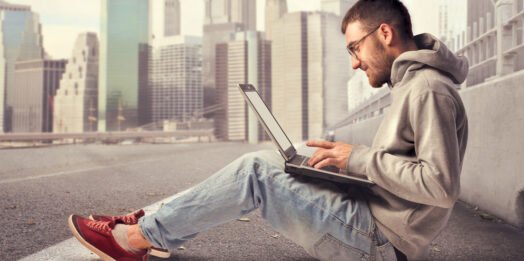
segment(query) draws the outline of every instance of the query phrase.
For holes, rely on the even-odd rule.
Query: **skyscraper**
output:
[[[357,0],[321,0],[321,11],[324,12],[332,13],[343,18],[345,14]]]
[[[465,44],[459,42],[459,35],[466,30],[468,23],[468,16],[464,14],[464,10],[467,10],[467,1],[440,0],[439,3],[439,18],[438,16],[439,30],[437,36],[453,51],[457,51],[461,45]],[[479,22],[479,34],[483,34],[481,31],[488,31],[488,19],[493,19],[486,17],[481,20],[482,26]],[[481,0],[479,2],[479,6],[484,5]],[[493,25],[493,20],[491,20],[489,25]]]
[[[54,100],[54,109],[53,132],[64,133],[79,133],[83,132],[96,131],[97,127],[98,84],[98,75],[99,69],[98,65],[99,53],[99,45],[96,33],[82,33],[77,38],[70,58],[66,67]]]
[[[205,0],[205,17],[204,24],[207,25],[214,24],[218,24],[235,23],[242,24],[244,30],[256,30],[256,1],[250,0]]]
[[[147,79],[147,61],[149,26],[149,0],[102,0],[101,15],[99,78],[98,131],[106,131],[125,130],[126,128],[138,126],[139,104],[139,92],[141,88],[146,88]]]
[[[274,114],[288,134],[290,139],[294,142],[321,137],[324,128],[335,123],[344,116],[347,111],[347,89],[346,84],[348,80],[349,62],[344,46],[344,37],[339,31],[338,16],[323,12],[305,13],[307,12],[287,13],[280,21],[280,26],[274,28],[272,46],[272,105]]]
[[[248,141],[255,143],[269,138],[258,122],[255,115],[249,110],[238,88],[238,83],[250,83],[255,84],[266,103],[271,107],[271,98],[270,85],[271,77],[270,70],[271,66],[270,61],[270,43],[262,38],[262,33],[254,31],[237,32],[230,41],[217,44],[216,60],[217,62],[217,100],[222,109],[216,113],[215,122],[215,134],[218,139],[238,141]]]
[[[53,99],[58,88],[60,79],[64,71],[66,60],[35,59],[31,60],[18,61],[15,66],[14,81],[15,88],[10,94],[11,98],[12,118],[12,132],[52,132],[53,122]]]
[[[288,12],[287,4],[287,0],[266,0],[266,4],[265,29],[265,35],[267,40],[271,40],[272,38],[273,28],[274,26],[278,26],[278,20],[284,15]]]
[[[148,101],[146,106],[150,114],[150,118],[149,122],[157,122],[163,120],[173,120],[181,122],[189,120],[198,112],[203,110],[203,93],[201,81],[201,37],[178,36],[174,36],[158,40],[153,43],[149,57],[149,66],[148,87],[146,96]]]
[[[256,31],[257,24],[256,22],[257,18],[256,7],[256,1],[250,0],[230,0],[230,5],[231,9],[230,14],[230,22],[243,24],[245,31]]]
[[[212,24],[204,25],[203,44],[202,49],[203,57],[202,80],[204,88],[211,89],[215,89],[215,52],[216,44],[220,42],[228,41],[231,37],[231,33],[242,31],[243,25],[236,23],[226,23],[224,24]],[[210,102],[213,102],[213,98],[210,98]]]
[[[341,23],[343,18],[347,12],[358,0],[321,0],[321,12],[331,13],[337,16],[337,25],[335,25],[337,28],[341,28]],[[351,82],[349,81],[345,84],[348,89],[352,88],[356,88],[359,86],[351,86],[352,83],[358,82],[361,80],[359,79]],[[349,78],[356,77],[361,77],[354,75],[355,71],[349,67]],[[349,59],[349,63],[351,64],[351,57],[346,55],[346,59]],[[352,97],[348,97],[349,100],[352,100]]]
[[[230,0],[204,0],[205,6],[205,18],[204,23],[205,25],[214,24],[222,24],[230,22]]]
[[[320,12],[315,12],[308,15],[308,68],[310,77],[309,80],[309,114],[311,119],[309,121],[309,130],[310,138],[322,137],[321,136],[325,127],[332,125],[345,118],[347,111],[347,83],[349,79],[350,63],[347,52],[345,48],[345,36],[340,33],[340,16],[334,15],[330,13]],[[313,116],[316,112],[319,116]]]
[[[205,14],[202,52],[203,56],[202,80],[205,94],[204,104],[206,107],[215,104],[215,57],[215,52],[216,44],[222,42],[229,41],[232,33],[244,30],[256,30],[256,1],[248,0],[205,0]]]
[[[164,11],[163,13],[164,17],[163,21],[164,27],[164,36],[166,37],[173,36],[181,34],[181,11],[180,4],[179,0],[164,0]]]
[[[11,115],[13,102],[13,93],[15,89],[14,82],[15,65],[16,61],[27,60],[42,59],[44,55],[42,44],[42,35],[38,15],[32,12],[29,6],[11,4],[0,0],[0,91],[0,132],[5,131],[11,131]]]

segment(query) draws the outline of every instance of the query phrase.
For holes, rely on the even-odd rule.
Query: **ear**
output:
[[[381,41],[387,46],[390,46],[394,44],[394,40],[395,34],[396,33],[394,29],[391,25],[383,23],[384,24],[381,24],[378,30],[378,36]]]

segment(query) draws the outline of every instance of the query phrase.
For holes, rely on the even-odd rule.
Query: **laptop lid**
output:
[[[296,150],[287,136],[282,129],[280,125],[276,120],[266,105],[253,85],[249,84],[238,84],[245,99],[253,110],[269,135],[273,141],[278,147],[280,152],[286,161],[288,161],[296,155]]]

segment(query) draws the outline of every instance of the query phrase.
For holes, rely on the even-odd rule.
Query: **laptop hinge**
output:
[[[297,153],[296,149],[292,149],[291,151],[290,149],[288,154],[290,155],[286,155],[288,159],[286,160],[288,161],[292,160],[297,154]]]

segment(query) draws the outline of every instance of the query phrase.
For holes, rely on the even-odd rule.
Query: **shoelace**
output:
[[[111,232],[115,224],[113,221],[88,221],[86,225],[87,227],[96,232],[103,234],[107,236],[111,236]]]
[[[138,219],[144,215],[144,211],[142,209],[132,214],[117,216],[115,216],[112,218],[115,223],[119,223],[122,222],[125,224],[130,224],[128,225],[136,224],[138,223]]]

